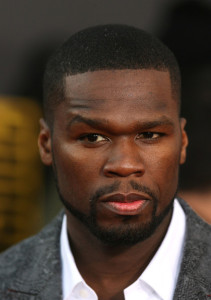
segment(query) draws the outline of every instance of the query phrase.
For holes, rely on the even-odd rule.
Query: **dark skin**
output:
[[[76,209],[85,215],[90,215],[90,199],[97,189],[119,182],[118,192],[125,197],[134,192],[130,184],[131,180],[145,186],[153,192],[157,200],[155,215],[159,216],[171,202],[177,190],[179,165],[185,162],[188,139],[185,130],[185,120],[179,118],[178,104],[172,92],[168,70],[164,72],[153,70],[103,70],[68,76],[66,80],[65,101],[59,104],[54,114],[53,130],[50,130],[46,122],[41,119],[41,129],[39,139],[39,145],[42,161],[47,165],[53,165],[57,177],[59,189],[62,197]],[[171,208],[154,231],[148,238],[133,245],[113,245],[106,244],[95,236],[80,219],[74,216],[67,210],[68,233],[71,246],[79,271],[85,280],[96,292],[100,300],[124,300],[123,290],[131,284],[141,275],[161,243],[167,230],[172,214]],[[111,228],[118,233],[118,227],[127,230],[127,225],[137,228],[151,223],[153,218],[154,199],[147,193],[140,192],[141,205],[135,208],[131,208],[130,204],[122,209],[122,203],[116,206],[112,203],[99,198],[96,204],[96,224],[103,229]],[[124,215],[130,216],[129,220],[125,223]]]

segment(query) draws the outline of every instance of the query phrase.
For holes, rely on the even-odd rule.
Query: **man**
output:
[[[72,36],[50,59],[47,66],[44,81],[44,102],[45,120],[40,121],[41,127],[38,144],[43,163],[53,167],[58,191],[65,208],[65,214],[61,214],[55,221],[37,235],[2,254],[0,260],[0,282],[1,288],[0,299],[52,299],[98,299],[102,300],[171,299],[206,299],[211,292],[210,267],[210,227],[195,215],[189,207],[182,201],[175,199],[178,181],[179,165],[184,163],[186,158],[187,136],[185,130],[185,119],[180,118],[180,78],[178,66],[172,53],[157,39],[136,28],[120,25],[105,25],[84,30]]]

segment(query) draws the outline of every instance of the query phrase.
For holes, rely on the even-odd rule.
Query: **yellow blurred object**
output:
[[[41,108],[36,102],[28,98],[10,97],[2,97],[0,99],[0,251],[24,238],[34,233],[42,226],[43,220],[41,199],[39,197],[43,181],[43,171],[39,156],[37,144],[37,138],[39,130],[39,123],[38,121],[41,116]]]

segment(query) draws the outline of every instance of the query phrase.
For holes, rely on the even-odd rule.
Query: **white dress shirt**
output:
[[[160,246],[152,259],[142,274],[137,280],[124,290],[124,294],[125,300],[172,300],[180,268],[184,244],[186,223],[185,220],[185,215],[178,201],[175,198],[172,218],[168,230]],[[60,240],[61,249],[62,275],[63,300],[97,300],[98,298],[95,292],[85,282],[78,270],[68,242],[66,216],[64,216],[63,221]]]

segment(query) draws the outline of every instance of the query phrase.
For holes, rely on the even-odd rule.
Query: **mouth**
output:
[[[139,214],[150,201],[150,200],[149,196],[143,194],[135,193],[123,194],[125,193],[115,193],[117,194],[113,194],[106,196],[105,196],[100,199],[102,204],[108,209],[113,212],[120,215],[135,215]]]

